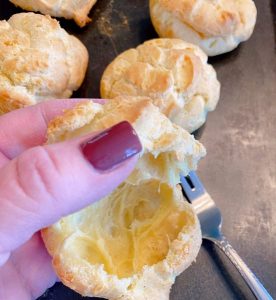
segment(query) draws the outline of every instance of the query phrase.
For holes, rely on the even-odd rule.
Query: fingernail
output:
[[[141,152],[142,146],[136,133],[132,126],[128,122],[124,121],[102,132],[83,144],[82,146],[82,150],[85,157],[92,165],[96,169],[101,171],[105,171],[113,168],[119,164]]]

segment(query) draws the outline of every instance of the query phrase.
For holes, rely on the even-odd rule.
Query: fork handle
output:
[[[215,243],[226,255],[234,265],[237,269],[257,299],[260,300],[273,300],[273,299],[258,279],[245,263],[238,254],[229,243],[224,236],[220,236],[222,237],[218,239],[216,239],[209,237],[205,237],[209,240]]]

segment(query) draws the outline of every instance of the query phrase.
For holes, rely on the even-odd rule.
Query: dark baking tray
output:
[[[224,217],[224,232],[236,249],[276,299],[276,68],[275,35],[276,5],[275,1],[259,0],[256,3],[258,11],[258,18],[254,34],[248,42],[244,43],[233,52],[210,59],[218,73],[218,77],[222,84],[221,99],[215,112],[209,114],[208,122],[197,135],[208,150],[208,155],[200,164],[198,172],[207,188],[221,209]],[[103,71],[109,62],[121,52],[157,36],[150,22],[147,0],[99,0],[91,12],[92,22],[85,29],[80,29],[69,21],[61,20],[61,25],[71,33],[80,38],[90,51],[90,63],[85,81],[75,97],[99,97],[99,82]],[[170,300],[195,299],[254,299],[240,277],[227,260],[217,249],[207,242],[203,242],[197,261],[177,279],[171,293]],[[45,293],[39,300],[75,300],[83,298],[59,283]],[[0,1],[0,19],[8,19],[12,14],[21,11],[5,0]]]

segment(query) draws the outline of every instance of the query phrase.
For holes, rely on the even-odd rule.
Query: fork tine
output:
[[[195,172],[191,171],[186,177],[182,175],[181,176],[181,185],[188,200],[191,202],[202,195],[206,192],[203,186],[203,185],[197,176]]]
[[[205,191],[205,189],[202,183],[197,175],[195,171],[192,171],[189,173],[189,177],[191,181],[196,189],[201,189],[199,190]]]
[[[187,176],[183,176],[181,173],[181,184],[183,188],[185,191],[186,192],[190,192],[188,191],[192,190],[192,188],[190,184],[188,183],[187,178],[188,174]]]

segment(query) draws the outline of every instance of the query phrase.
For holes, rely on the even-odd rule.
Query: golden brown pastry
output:
[[[57,98],[67,98],[71,96],[72,92],[78,89],[84,78],[88,62],[88,53],[84,45],[76,38],[68,33],[60,27],[58,22],[50,17],[32,13],[22,13],[13,15],[8,21],[0,21],[0,114],[22,107],[35,104],[42,101]]]
[[[211,65],[207,64],[207,55],[198,47],[178,39],[155,39],[146,42],[135,49],[130,49],[122,53],[111,62],[104,72],[101,81],[101,97],[110,99],[120,95],[141,96],[148,96],[153,99],[153,103],[167,116],[175,123],[178,124],[188,131],[192,132],[199,128],[206,120],[207,112],[214,110],[219,99],[220,89],[220,85],[217,79],[215,71]]]
[[[14,4],[24,9],[29,11],[40,12],[46,15],[50,15],[56,17],[62,17],[68,19],[73,19],[81,27],[85,26],[91,20],[88,15],[92,7],[93,7],[97,0],[9,0]]]
[[[64,218],[54,225],[43,231],[43,238],[49,252],[53,257],[53,265],[56,272],[63,283],[84,296],[97,297],[102,297],[112,300],[169,300],[169,293],[176,276],[182,272],[196,259],[201,243],[201,235],[197,217],[189,204],[184,201],[180,190],[154,180],[149,180],[137,186],[125,183],[120,186],[109,196],[81,211]]]
[[[178,141],[174,143],[173,139],[176,133],[181,134],[185,130],[173,124],[152,104],[150,99],[144,97],[138,98],[119,97],[102,106],[91,102],[84,103],[69,111],[51,123],[48,131],[49,143],[63,140],[86,134],[92,131],[106,128],[125,119],[131,123],[137,132],[143,146],[143,153],[134,172],[139,168],[139,164],[147,154],[151,154],[153,162],[148,171],[147,161],[144,161],[143,170],[139,170],[141,178],[136,174],[136,180],[127,180],[108,196],[84,209],[79,212],[63,218],[59,222],[43,231],[42,235],[49,253],[53,256],[53,265],[58,275],[63,283],[83,295],[102,297],[113,300],[168,300],[170,289],[175,280],[176,276],[182,272],[195,260],[201,244],[201,234],[198,220],[191,206],[184,199],[180,188],[169,182],[170,176],[160,176],[159,169],[163,169],[163,173],[176,172],[177,164],[183,162],[187,163],[187,169],[183,172],[187,173],[189,168],[195,168],[198,161],[205,153],[203,146],[192,138],[186,137],[184,142]],[[169,155],[177,162],[169,166],[161,162]],[[152,174],[150,178],[145,179],[143,172]]]
[[[218,55],[232,50],[238,46],[240,42],[246,41],[252,34],[256,21],[256,6],[252,0],[150,0],[150,11],[152,23],[160,37],[169,38],[179,38],[197,45],[201,47],[208,56]]]
[[[104,106],[91,101],[78,106],[73,110],[67,111],[63,116],[59,117],[52,121],[48,129],[48,139],[49,143],[53,143],[97,131],[106,129],[122,121],[127,120],[133,125],[140,139],[143,146],[143,155],[140,159],[134,171],[127,181],[137,185],[142,180],[154,178],[168,183],[172,185],[179,183],[179,173],[188,174],[190,170],[195,170],[199,161],[206,153],[204,148],[195,138],[182,128],[174,124],[153,105],[151,99],[146,97],[130,97],[122,96],[108,101]]]

